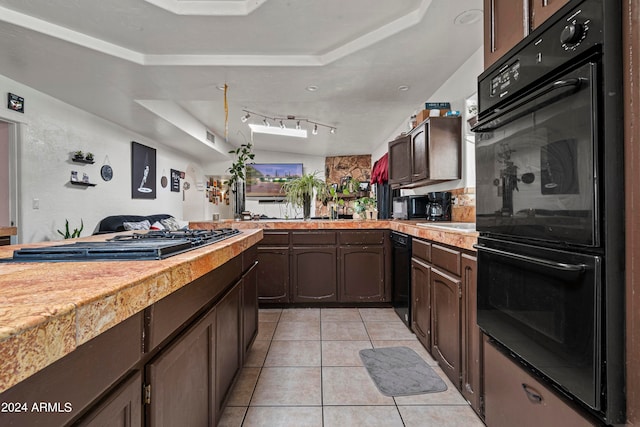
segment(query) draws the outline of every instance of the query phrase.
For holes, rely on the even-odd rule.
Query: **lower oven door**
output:
[[[529,365],[558,387],[595,410],[600,410],[601,328],[599,324],[601,313],[600,305],[601,257],[584,254],[578,254],[481,237],[478,241],[478,324],[485,333],[509,349],[515,356]]]

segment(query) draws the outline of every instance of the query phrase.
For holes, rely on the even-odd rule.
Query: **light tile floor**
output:
[[[356,426],[377,427],[419,427],[423,426],[452,427],[480,427],[484,425],[415,337],[400,320],[392,309],[371,308],[313,309],[260,309],[259,333],[233,391],[219,426],[229,427],[280,426],[303,427],[352,427]],[[392,398],[382,395],[377,389],[362,364],[358,353],[361,349],[404,345],[412,348],[427,361],[447,384],[448,390],[444,392]]]

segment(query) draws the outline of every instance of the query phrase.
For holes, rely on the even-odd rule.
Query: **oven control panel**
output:
[[[549,22],[532,33],[512,51],[499,60],[479,77],[479,101],[480,119],[487,116],[491,110],[519,93],[523,89],[532,87],[538,81],[543,81],[545,77],[554,74],[567,64],[575,63],[576,58],[588,51],[598,52],[603,43],[603,2],[598,0],[584,0],[567,12],[562,13],[550,18]]]

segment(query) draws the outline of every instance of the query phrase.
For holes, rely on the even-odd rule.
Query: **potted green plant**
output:
[[[231,175],[227,183],[233,195],[234,207],[233,205],[234,217],[237,219],[242,218],[242,213],[245,208],[245,173],[246,165],[249,161],[254,159],[255,155],[252,151],[252,145],[250,141],[246,144],[243,144],[235,150],[229,151],[230,154],[235,154],[236,158],[228,170]]]
[[[354,205],[354,210],[362,219],[366,219],[366,215],[367,211],[371,210],[374,205],[375,207],[376,201],[374,198],[368,197],[362,197],[355,200]]]
[[[85,156],[85,160],[90,161],[88,162],[92,162],[94,161],[94,157],[93,153],[89,152],[87,152]]]
[[[80,228],[74,228],[73,232],[70,231],[69,222],[67,218],[65,221],[65,231],[57,230],[58,233],[65,239],[75,238],[80,237],[80,235],[83,229],[83,223],[82,218]]]
[[[73,152],[73,155],[74,159],[79,160],[85,159],[84,158],[84,153],[80,150]]]
[[[282,192],[285,193],[287,202],[294,206],[303,206],[303,219],[310,219],[311,199],[314,195],[314,190],[318,197],[324,197],[327,191],[325,182],[317,176],[318,172],[314,172],[313,174],[303,174],[301,177],[285,182],[282,187]]]

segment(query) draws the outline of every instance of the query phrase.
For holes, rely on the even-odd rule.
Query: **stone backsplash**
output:
[[[452,221],[457,222],[475,222],[476,209],[475,204],[475,188],[459,188],[461,189],[450,190],[454,199],[452,210]]]

